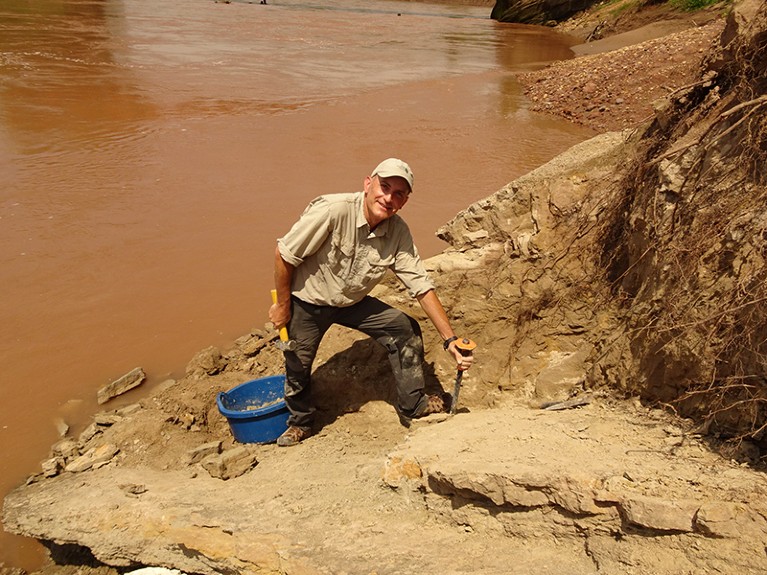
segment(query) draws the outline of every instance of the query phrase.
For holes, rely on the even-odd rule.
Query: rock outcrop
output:
[[[543,25],[562,21],[595,4],[595,0],[497,0],[491,12],[491,18],[502,22]]]
[[[459,572],[507,573],[511,562],[527,573],[651,573],[658,575],[686,572],[761,573],[767,533],[767,482],[763,475],[713,454],[695,435],[661,412],[602,399],[579,409],[554,411],[508,408],[466,411],[438,423],[420,422],[405,432],[386,403],[373,401],[357,412],[344,415],[318,435],[289,450],[268,446],[249,446],[259,454],[259,465],[237,478],[224,482],[194,467],[125,465],[124,460],[81,473],[70,472],[20,488],[5,499],[5,528],[61,545],[85,546],[101,562],[117,567],[144,565],[164,566],[190,573],[332,573]],[[350,435],[350,429],[371,431]]]

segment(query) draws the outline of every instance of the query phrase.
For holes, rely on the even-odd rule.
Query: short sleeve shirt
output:
[[[353,305],[366,296],[381,281],[388,269],[392,270],[414,298],[434,289],[417,251],[407,224],[397,215],[388,218],[371,231],[364,215],[364,192],[320,196],[311,202],[302,215],[286,235],[278,240],[278,248],[283,259],[295,267],[292,283],[292,294],[302,300],[312,304],[342,307]]]

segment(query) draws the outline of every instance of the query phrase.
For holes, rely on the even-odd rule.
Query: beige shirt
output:
[[[300,218],[286,235],[278,240],[278,248],[283,259],[295,267],[292,283],[292,294],[302,300],[312,304],[345,307],[361,301],[380,281],[390,268],[407,288],[413,298],[434,289],[416,249],[408,226],[397,214],[385,220],[371,232],[363,211],[364,192],[320,196],[311,202]]]

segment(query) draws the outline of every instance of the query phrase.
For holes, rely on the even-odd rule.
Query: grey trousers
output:
[[[313,422],[315,409],[311,401],[311,377],[312,365],[323,336],[334,323],[358,330],[373,338],[387,350],[397,387],[397,411],[406,417],[413,417],[425,409],[423,361],[424,351],[420,326],[415,319],[375,298],[368,296],[358,303],[348,307],[317,306],[292,297],[292,315],[288,325],[289,337],[296,342],[295,350],[284,352],[286,363],[285,399],[290,415],[287,424],[309,430]]]

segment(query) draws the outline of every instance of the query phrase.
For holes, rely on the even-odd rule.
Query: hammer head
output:
[[[296,347],[295,340],[286,340],[278,339],[273,343],[279,350],[284,352],[287,351],[294,351]]]

